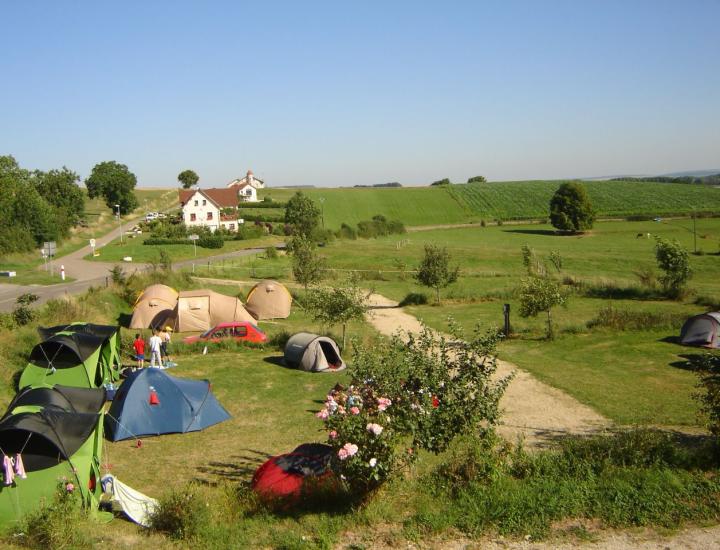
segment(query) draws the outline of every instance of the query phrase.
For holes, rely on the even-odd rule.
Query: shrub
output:
[[[363,238],[374,238],[394,234],[403,234],[407,232],[402,222],[395,220],[388,221],[383,215],[376,215],[369,221],[362,221],[357,224],[357,235]]]
[[[428,303],[428,296],[423,293],[413,292],[408,294],[407,294],[399,304],[402,307],[412,305],[424,305]]]
[[[342,239],[357,240],[357,231],[346,223],[342,223],[340,229],[336,233],[337,237]]]
[[[695,356],[691,358],[691,363],[697,374],[699,381],[697,386],[698,392],[695,397],[700,403],[702,413],[706,416],[708,427],[713,434],[720,435],[720,355],[708,353],[700,356]]]
[[[680,298],[683,294],[684,287],[692,275],[692,270],[689,263],[689,256],[687,251],[681,246],[677,240],[667,241],[659,237],[656,237],[655,253],[658,266],[664,273],[659,279],[667,295],[673,298]]]
[[[36,318],[36,312],[30,308],[30,304],[34,303],[39,299],[38,295],[30,293],[25,293],[17,297],[16,302],[16,306],[12,313],[13,322],[18,326],[23,326],[28,324]]]
[[[209,504],[202,499],[199,493],[199,488],[193,484],[189,484],[182,488],[172,491],[159,500],[158,505],[151,515],[150,520],[151,529],[165,534],[174,539],[183,540],[189,540],[198,536],[208,527],[210,520]]]
[[[624,310],[611,305],[601,308],[595,318],[587,322],[587,327],[592,329],[598,327],[610,328],[618,330],[634,330],[675,329],[679,328],[686,321],[686,315],[661,312],[633,311]]]
[[[266,259],[271,260],[276,259],[278,258],[278,254],[277,250],[275,246],[269,246],[265,248],[265,255]]]
[[[354,493],[365,494],[397,474],[404,466],[415,459],[419,449],[437,453],[444,451],[458,435],[474,432],[479,439],[492,437],[493,429],[499,418],[499,401],[511,377],[493,378],[496,371],[495,350],[498,339],[495,330],[482,334],[477,331],[468,342],[453,323],[450,329],[456,340],[451,354],[449,342],[425,328],[419,336],[410,336],[406,344],[397,336],[370,346],[354,342],[353,377],[350,386],[336,385],[329,393],[324,408],[316,415],[324,420],[329,442],[334,451],[333,466]]]
[[[12,542],[31,548],[57,550],[91,548],[93,543],[87,533],[93,531],[88,527],[86,514],[82,509],[81,500],[76,490],[69,490],[66,481],[60,481],[53,502],[27,515],[23,521],[20,529],[22,536],[13,538]]]
[[[222,235],[214,235],[204,235],[200,237],[197,241],[197,246],[210,249],[218,249],[224,247],[224,241]]]

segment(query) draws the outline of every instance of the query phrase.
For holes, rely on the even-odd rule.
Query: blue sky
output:
[[[66,165],[86,177],[95,163],[113,159],[128,165],[143,186],[173,186],[181,169],[195,169],[203,186],[221,185],[251,169],[271,185],[353,185],[396,181],[415,186],[445,177],[459,182],[479,173],[493,180],[663,173],[691,169],[720,168],[720,42],[717,38],[720,1],[605,1],[337,2],[5,2],[0,43],[0,154],[13,154],[24,167],[46,169]]]

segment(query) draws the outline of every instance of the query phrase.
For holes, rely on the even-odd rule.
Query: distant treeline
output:
[[[699,176],[692,176],[670,177],[666,176],[644,177],[628,177],[614,178],[609,181],[623,181],[646,182],[674,183],[691,184],[716,185],[720,185],[720,174],[713,174],[715,175]]]
[[[355,185],[352,187],[357,188],[398,188],[403,186],[398,182],[390,182],[388,183],[377,184],[371,185]]]

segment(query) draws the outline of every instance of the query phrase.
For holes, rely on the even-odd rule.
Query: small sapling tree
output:
[[[520,301],[520,315],[523,317],[535,317],[540,313],[545,312],[547,315],[547,325],[546,334],[548,339],[553,339],[554,333],[551,313],[552,307],[566,304],[567,296],[563,292],[559,284],[554,280],[547,277],[529,277],[522,280],[518,293]]]
[[[368,297],[365,292],[358,287],[355,281],[351,281],[347,286],[330,288],[318,288],[310,290],[305,302],[307,308],[312,312],[314,320],[323,324],[323,326],[342,325],[342,350],[346,345],[346,331],[347,325],[350,321],[362,319],[368,309]]]
[[[659,279],[665,292],[669,297],[676,298],[681,297],[686,284],[692,275],[692,270],[689,263],[689,254],[676,240],[668,241],[656,236],[655,254],[658,266],[664,273]]]
[[[309,285],[314,284],[322,280],[325,263],[324,259],[317,254],[315,244],[308,239],[300,236],[301,237],[294,237],[288,244],[288,249],[292,256],[292,261],[291,261],[293,276],[298,283],[302,284],[306,291]]]
[[[435,289],[436,293],[436,302],[440,303],[440,290],[457,281],[459,274],[459,267],[450,267],[450,255],[446,248],[433,245],[425,245],[425,253],[415,277],[420,284]]]

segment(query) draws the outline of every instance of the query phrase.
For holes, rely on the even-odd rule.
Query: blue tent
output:
[[[229,414],[211,393],[209,381],[180,379],[169,375],[157,368],[145,368],[132,373],[120,386],[105,419],[107,436],[112,442],[142,436],[197,431],[231,418]]]

